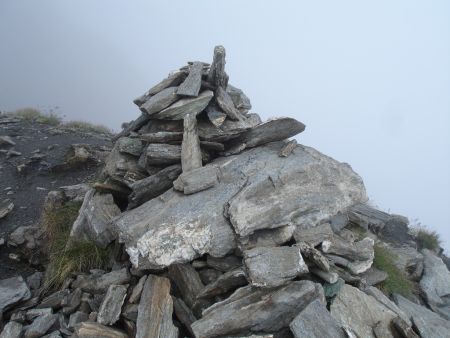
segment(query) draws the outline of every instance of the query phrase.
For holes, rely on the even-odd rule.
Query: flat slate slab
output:
[[[152,118],[160,119],[173,120],[182,120],[186,114],[191,114],[196,115],[206,108],[206,107],[214,95],[212,91],[208,90],[205,90],[196,97],[192,98],[184,98],[174,103],[168,107],[156,114],[152,115]]]

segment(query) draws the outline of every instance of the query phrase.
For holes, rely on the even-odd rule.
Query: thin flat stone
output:
[[[201,85],[202,73],[204,64],[201,62],[194,62],[189,68],[189,73],[187,77],[184,81],[178,88],[177,93],[178,95],[189,96],[197,97],[199,93]]]
[[[196,193],[210,188],[215,186],[218,182],[218,168],[215,166],[207,166],[194,169],[186,173],[182,173],[174,182],[173,185],[175,189],[182,192],[187,195]]]
[[[152,118],[160,119],[175,120],[182,120],[186,114],[191,114],[196,115],[206,108],[206,107],[214,95],[212,91],[208,90],[204,90],[198,97],[192,98],[184,98],[174,103],[160,112],[152,116]]]
[[[167,88],[177,86],[182,83],[186,76],[185,72],[177,71],[170,75],[159,83],[151,88],[144,94],[137,98],[133,101],[136,105],[140,106],[148,100],[154,95]]]
[[[179,99],[177,93],[178,87],[170,87],[165,89],[153,96],[140,106],[141,111],[151,116],[152,115],[157,113],[161,111],[166,108]]]
[[[144,152],[142,156],[145,158],[145,165],[156,165],[154,166],[168,165],[178,163],[181,161],[181,145],[159,144],[149,144]]]
[[[233,120],[238,121],[243,119],[243,117],[240,112],[236,109],[232,100],[228,93],[221,87],[217,87],[215,94],[216,101],[219,106],[222,110],[229,118]]]
[[[110,285],[101,305],[97,317],[97,322],[101,324],[108,325],[112,325],[119,319],[121,312],[122,306],[124,302],[127,292],[127,287],[122,285]]]

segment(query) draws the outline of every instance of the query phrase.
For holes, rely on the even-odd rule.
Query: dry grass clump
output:
[[[380,245],[375,245],[374,249],[375,251],[375,255],[373,265],[377,268],[386,272],[388,275],[387,279],[378,285],[381,291],[387,295],[395,294],[399,294],[409,298],[412,295],[413,285],[411,281],[407,278],[406,274],[398,269],[394,263],[396,256],[385,247]]]
[[[421,249],[425,248],[434,251],[438,251],[440,247],[441,244],[441,240],[439,234],[435,231],[430,230],[425,228],[422,228],[417,231],[416,237],[416,241],[418,245],[419,249]]]
[[[70,121],[63,124],[63,127],[70,129],[71,129],[84,132],[90,132],[106,134],[112,134],[112,132],[110,129],[103,125],[94,124],[89,122],[81,121]]]
[[[104,249],[91,242],[83,240],[71,240],[70,245],[67,245],[69,238],[72,225],[77,217],[81,204],[70,202],[62,206],[45,210],[42,221],[42,225],[47,238],[47,250],[49,257],[49,264],[47,268],[46,279],[44,287],[47,290],[58,287],[69,277],[74,273],[81,272],[85,272],[95,268],[106,268],[110,261],[111,250],[108,248]]]
[[[17,117],[23,120],[32,122],[36,122],[53,126],[56,126],[62,123],[62,118],[54,112],[44,113],[37,109],[29,107],[25,108],[22,108],[8,114],[8,115]]]

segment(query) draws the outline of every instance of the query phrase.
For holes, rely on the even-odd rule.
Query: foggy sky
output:
[[[27,105],[45,110],[57,106],[67,120],[79,119],[104,124],[118,131],[121,122],[136,118],[140,112],[131,101],[175,69],[192,60],[211,61],[214,45],[223,44],[228,52],[226,68],[232,84],[243,89],[252,101],[253,109],[265,119],[274,116],[292,116],[305,123],[306,131],[298,136],[298,141],[350,165],[362,176],[371,200],[383,210],[405,215],[439,231],[450,249],[449,208],[450,202],[450,2],[446,1],[274,1],[248,0],[206,1],[198,0],[146,1],[84,0],[70,1],[0,0],[0,110],[13,110]]]

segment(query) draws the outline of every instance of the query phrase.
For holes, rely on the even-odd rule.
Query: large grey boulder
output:
[[[269,247],[255,248],[244,252],[244,257],[243,261],[246,269],[248,279],[252,286],[270,288],[280,286],[286,284],[291,280],[301,275],[308,273],[308,268],[304,261],[299,247],[289,247]]]
[[[373,332],[373,328],[377,325],[381,325],[389,335],[385,338],[394,337],[391,328],[391,321],[398,315],[372,297],[367,295],[358,289],[347,284],[345,284],[340,290],[337,296],[331,305],[330,310],[332,317],[343,327],[348,327],[357,334],[358,337],[371,338],[377,338]]]
[[[361,178],[346,164],[340,163],[308,147],[298,147],[293,155],[280,159],[278,154],[283,142],[274,142],[233,156],[218,158],[206,166],[216,166],[218,170],[218,184],[206,190],[190,195],[184,195],[172,190],[167,191],[158,198],[149,201],[135,209],[123,213],[112,221],[121,242],[125,243],[126,249],[134,266],[140,268],[163,268],[175,263],[182,263],[190,261],[206,253],[218,257],[223,256],[236,248],[235,234],[245,237],[259,230],[277,228],[290,225],[306,228],[315,226],[353,204],[367,199]]]
[[[399,295],[395,295],[394,299],[396,303],[401,310],[406,313],[413,323],[422,338],[443,338],[449,336],[450,328],[450,321],[445,320],[437,314],[429,310],[425,307],[414,303],[403,297]]]
[[[115,237],[110,226],[110,222],[112,218],[120,214],[121,211],[115,203],[112,194],[100,194],[95,192],[95,189],[91,189],[85,196],[83,203],[79,211],[79,214],[72,227],[70,236],[74,240],[86,239],[94,242],[101,247],[105,247],[116,238]]]
[[[302,338],[306,337],[311,338],[322,338],[326,337],[341,338],[345,338],[347,337],[341,327],[336,322],[324,305],[319,300],[315,300],[299,313],[291,323],[290,328],[295,338]]]
[[[444,302],[441,297],[450,296],[450,273],[442,259],[438,257],[429,250],[425,249],[422,252],[424,256],[424,272],[420,282],[420,288],[424,293],[428,302],[431,306],[436,305],[442,305]]]
[[[288,326],[298,313],[306,307],[311,302],[320,297],[320,293],[314,282],[303,280],[293,282],[277,289],[260,289],[249,286],[238,289],[228,298],[221,302],[216,303],[203,312],[203,317],[192,324],[192,329],[197,337],[205,338],[237,334],[243,334],[253,332],[276,332]]]
[[[31,297],[31,293],[25,281],[21,276],[17,276],[6,279],[0,280],[0,313],[3,313],[3,311],[23,300],[27,300]]]

